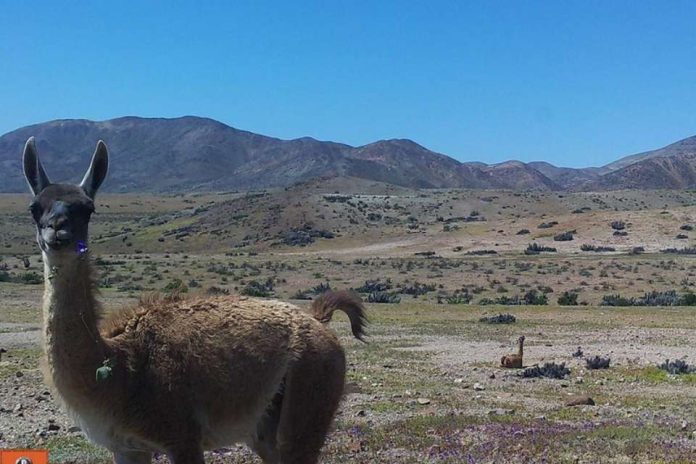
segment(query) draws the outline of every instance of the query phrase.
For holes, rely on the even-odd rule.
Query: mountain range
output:
[[[590,191],[620,189],[679,189],[696,187],[696,135],[663,148],[622,158],[605,166],[579,169],[558,167],[546,162],[529,162],[510,161],[489,165],[478,162],[460,162],[449,156],[434,152],[408,139],[382,140],[358,147],[306,137],[290,140],[283,140],[237,129],[208,118],[186,116],[174,119],[125,117],[104,121],[77,119],[56,120],[20,128],[0,137],[0,192],[25,192],[26,186],[21,170],[21,151],[28,137],[35,135],[40,156],[51,179],[78,182],[85,170],[98,139],[106,141],[110,151],[110,173],[103,189],[113,192],[167,192],[249,190],[287,186],[312,179],[326,177],[352,177],[383,182],[411,188],[454,188],[569,191]]]

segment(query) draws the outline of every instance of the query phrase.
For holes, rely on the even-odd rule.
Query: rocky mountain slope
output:
[[[0,137],[0,192],[18,192],[26,189],[21,170],[21,152],[24,143],[29,136],[36,136],[38,148],[50,177],[57,181],[78,181],[86,168],[97,139],[103,139],[109,145],[112,163],[104,190],[115,192],[166,192],[248,190],[275,187],[284,187],[315,178],[349,177],[413,188],[463,188],[555,191],[560,190],[599,190],[632,188],[696,188],[696,136],[664,148],[624,158],[601,168],[578,169],[558,167],[545,162],[524,163],[512,161],[491,165],[478,162],[461,162],[406,139],[383,140],[358,147],[306,137],[292,140],[284,140],[240,130],[211,119],[188,116],[174,119],[126,117],[104,121],[74,120],[57,120],[21,128]]]
[[[282,140],[236,129],[210,119],[189,117],[171,119],[126,117],[100,122],[84,120],[60,120],[24,127],[0,137],[0,192],[24,191],[25,185],[21,172],[21,152],[24,143],[29,136],[36,136],[38,148],[50,177],[56,180],[78,181],[88,162],[96,141],[101,138],[109,144],[112,169],[105,185],[106,191],[129,192],[135,191],[168,192],[224,190],[242,190],[287,186],[318,177],[353,177],[418,188],[500,188],[545,190],[561,188],[545,176],[521,163],[503,166],[479,166],[464,164],[452,158],[429,150],[410,140],[384,140],[358,147],[332,142],[319,141],[308,137],[292,140]]]

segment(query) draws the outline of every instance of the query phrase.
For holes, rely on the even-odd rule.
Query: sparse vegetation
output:
[[[597,246],[588,244],[584,244],[580,246],[582,251],[601,252],[613,252],[617,250],[613,247],[603,246]]]
[[[254,280],[252,280],[246,284],[246,286],[241,290],[241,294],[254,297],[269,297],[273,291],[274,287],[273,279],[269,278],[265,282],[261,282]]]
[[[43,275],[33,271],[26,272],[20,273],[17,277],[16,281],[23,284],[34,285],[42,284],[44,280],[43,279]]]
[[[456,293],[453,295],[448,296],[443,299],[442,297],[438,297],[438,303],[442,303],[443,301],[448,304],[469,304],[473,300],[473,296],[467,292],[462,292],[460,293]]]
[[[658,252],[673,245],[682,225],[695,217],[696,192],[603,192],[599,194],[496,192],[496,200],[481,203],[480,194],[466,191],[381,191],[376,194],[345,194],[345,200],[324,200],[335,189],[309,184],[301,195],[289,187],[280,203],[273,192],[236,202],[222,214],[216,211],[239,193],[172,197],[101,197],[93,250],[107,309],[127,304],[141,292],[161,290],[178,278],[192,291],[240,294],[249,286],[279,300],[300,299],[303,308],[326,287],[360,289],[366,302],[376,290],[388,294],[371,299],[392,304],[371,304],[372,343],[347,345],[348,391],[324,455],[326,462],[466,462],[470,453],[475,462],[539,460],[544,445],[548,462],[563,462],[572,452],[591,462],[688,462],[696,446],[679,425],[691,406],[685,390],[696,383],[696,374],[676,365],[664,370],[655,363],[674,351],[693,370],[690,349],[695,311],[677,306],[696,304],[696,297],[689,292],[696,281],[696,265],[688,254]],[[23,272],[43,273],[32,237],[16,237],[10,221],[0,221],[0,293],[4,295],[0,321],[24,324],[0,326],[0,347],[3,331],[28,343],[35,343],[31,325],[36,323],[40,285],[21,285],[18,279]],[[43,421],[36,421],[35,408],[51,405],[51,415],[62,428],[55,436],[68,436],[63,425],[68,419],[48,401],[34,401],[32,395],[41,395],[40,376],[28,356],[19,356],[14,346],[1,360],[0,397],[18,398],[24,418],[7,411],[0,415],[0,426],[32,443],[38,443]],[[514,378],[497,370],[499,356],[510,351],[510,342],[523,333],[530,338],[529,363],[543,360],[567,361],[573,370],[561,381]],[[311,244],[290,248],[281,242],[285,230],[305,230],[305,224],[334,233],[334,240],[316,238]],[[577,227],[576,241],[559,247],[556,253],[521,254],[529,242],[551,246],[554,234]],[[614,362],[608,371],[588,370],[583,352],[567,346],[587,341],[586,352],[609,354]],[[609,408],[563,408],[566,393],[587,393]],[[478,323],[485,310],[488,317],[513,311],[516,324]],[[207,457],[211,461],[247,460],[245,452],[234,448]],[[612,310],[598,307],[606,294],[639,307]],[[350,335],[346,320],[338,316],[332,324],[339,337]],[[619,213],[629,225],[622,231],[611,230],[607,224]],[[89,463],[87,451],[75,448],[69,459]],[[478,208],[488,222],[469,222],[469,210]],[[569,214],[587,201],[594,207],[579,217]],[[131,201],[149,201],[147,214],[131,205]],[[544,230],[536,226],[555,218],[561,223]],[[517,431],[538,441],[513,440]],[[568,439],[562,449],[554,447],[560,435]],[[460,228],[445,237],[444,225]],[[605,244],[620,253],[603,254]],[[581,254],[581,243],[596,244]],[[545,299],[547,306],[527,307]],[[478,302],[503,305],[515,306],[478,306]]]
[[[672,254],[694,255],[696,254],[696,247],[684,247],[679,249],[675,248],[667,248],[662,250],[663,253]]]
[[[384,291],[377,291],[369,294],[367,300],[370,303],[377,303],[396,304],[400,303],[401,299],[398,294]]]
[[[335,237],[335,234],[329,231],[312,229],[311,227],[306,227],[302,229],[292,229],[284,233],[281,242],[286,245],[293,246],[306,246],[312,244],[318,238],[331,239]]]
[[[626,224],[624,221],[618,220],[616,220],[611,222],[611,228],[618,231],[624,230],[626,228]]]
[[[658,365],[657,367],[662,370],[667,372],[673,375],[677,375],[688,374],[696,373],[696,366],[691,366],[683,360],[679,359],[672,361],[668,359],[663,363]]]
[[[562,306],[578,306],[578,294],[574,292],[566,291],[558,297],[557,303]]]
[[[478,304],[483,306],[488,305],[545,305],[548,303],[548,299],[546,295],[535,290],[531,290],[520,296],[515,296],[511,297],[507,296],[502,296],[494,299],[486,298],[480,300]]]
[[[540,245],[535,242],[536,243],[529,244],[526,250],[525,249],[525,254],[529,255],[533,255],[538,254],[544,252],[557,252],[556,248],[544,246]]]
[[[568,231],[561,233],[557,234],[553,236],[554,241],[572,241],[574,238],[575,231]]]
[[[611,359],[607,357],[601,357],[597,355],[591,358],[585,358],[587,368],[592,370],[599,369],[607,369],[610,367]]]
[[[534,366],[524,370],[521,375],[524,378],[539,378],[541,377],[553,379],[564,379],[571,373],[570,369],[565,366],[565,363],[557,364],[553,362],[545,363],[541,366]]]
[[[378,280],[368,280],[361,286],[356,288],[355,291],[362,293],[378,293],[385,292],[393,287],[390,279],[386,279],[385,281]]]
[[[605,295],[602,300],[601,305],[604,306],[696,306],[696,294],[691,292],[687,292],[681,295],[674,290],[667,291],[655,291],[649,292],[638,298],[630,297],[623,297],[619,295]]]
[[[479,321],[490,324],[511,324],[516,322],[516,318],[514,315],[507,313],[503,314],[500,314],[492,316],[485,316],[480,318]]]

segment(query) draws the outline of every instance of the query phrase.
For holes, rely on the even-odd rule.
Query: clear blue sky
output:
[[[358,145],[384,138],[410,138],[430,148],[464,161],[543,160],[566,166],[600,165],[621,156],[665,145],[696,133],[696,1],[461,1],[343,1],[337,0],[303,1],[148,2],[108,1],[70,2],[0,0],[0,134],[31,123],[60,118],[106,119],[126,115],[175,117],[190,114],[211,117],[238,128],[283,138],[306,136]]]

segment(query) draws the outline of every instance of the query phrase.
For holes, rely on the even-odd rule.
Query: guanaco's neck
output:
[[[43,309],[45,348],[49,371],[50,379],[62,396],[69,402],[78,401],[96,387],[95,373],[107,355],[107,348],[98,331],[99,308],[93,292],[91,263],[88,255],[52,254],[43,253],[45,288]]]
[[[524,340],[520,339],[518,342],[518,354],[521,358],[523,354],[523,346]]]

